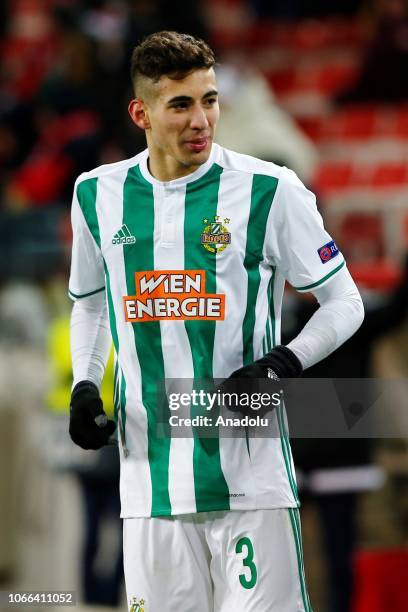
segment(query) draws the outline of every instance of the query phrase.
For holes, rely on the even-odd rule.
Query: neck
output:
[[[184,166],[180,164],[174,163],[167,164],[158,162],[149,150],[149,157],[147,162],[149,171],[152,176],[159,181],[166,182],[186,176],[194,172],[199,167],[198,165],[188,166]]]

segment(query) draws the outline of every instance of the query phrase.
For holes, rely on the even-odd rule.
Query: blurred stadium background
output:
[[[128,121],[126,109],[131,93],[128,73],[131,48],[146,34],[161,29],[183,30],[207,38],[217,51],[222,114],[217,139],[222,145],[291,167],[317,195],[319,208],[346,257],[369,311],[387,312],[391,323],[361,339],[359,356],[369,377],[405,378],[408,370],[407,286],[408,206],[408,0],[216,0],[168,2],[161,0],[4,0],[0,5],[1,57],[0,80],[0,357],[0,590],[77,590],[81,604],[126,606],[121,576],[120,541],[117,502],[117,464],[111,450],[91,457],[76,450],[66,438],[70,382],[68,319],[71,305],[67,297],[70,244],[69,210],[73,182],[80,172],[133,155],[144,148],[144,136]],[[397,612],[408,609],[408,454],[406,440],[376,440],[362,461],[346,462],[345,478],[358,484],[333,490],[302,489],[305,560],[313,607],[320,612]],[[300,308],[295,296],[288,292],[286,324],[288,335]],[[337,519],[338,535],[347,550],[336,552],[337,543],[330,545],[325,529]],[[353,500],[345,515],[352,525],[343,537],[342,503]],[[354,478],[360,462],[373,468],[369,477]],[[351,584],[350,571],[354,579],[349,604],[339,601]],[[342,370],[331,375],[354,377],[346,361]],[[324,508],[328,498],[333,502],[328,523]],[[400,399],[402,412],[408,407],[407,397]],[[307,449],[313,464],[313,446]]]

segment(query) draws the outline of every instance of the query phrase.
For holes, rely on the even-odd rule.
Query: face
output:
[[[214,69],[197,69],[181,80],[173,80],[164,75],[157,84],[152,84],[152,90],[146,100],[134,99],[129,106],[129,112],[134,122],[145,131],[149,150],[149,163],[152,174],[161,180],[170,180],[190,173],[206,162],[209,157],[219,114],[218,99]]]

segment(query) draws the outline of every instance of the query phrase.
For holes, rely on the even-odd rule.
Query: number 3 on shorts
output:
[[[239,574],[239,580],[242,586],[247,589],[252,589],[255,585],[257,581],[257,569],[255,564],[253,560],[254,555],[254,551],[253,546],[251,540],[247,537],[241,537],[237,542],[235,548],[235,552],[238,554],[242,553],[244,546],[246,549],[246,556],[242,560],[244,566],[250,569],[250,573],[251,571],[249,580],[245,574]]]

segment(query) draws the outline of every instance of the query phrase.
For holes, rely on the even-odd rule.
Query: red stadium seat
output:
[[[299,94],[312,91],[329,96],[342,89],[352,82],[356,73],[356,67],[354,63],[350,62],[339,62],[327,63],[323,67],[317,59],[311,63],[305,63],[299,62],[296,68],[291,67],[281,71],[266,72],[266,76],[276,94],[281,96]]]
[[[355,592],[352,612],[406,612],[408,608],[408,591],[407,587],[408,561],[408,550],[380,550],[359,552],[356,556],[355,563]]]
[[[353,170],[353,166],[351,162],[330,162],[326,163],[322,162],[318,167],[313,182],[314,187],[319,194],[323,194],[328,191],[345,189],[350,183]]]
[[[381,258],[368,263],[360,263],[347,261],[347,265],[353,278],[359,287],[387,292],[391,291],[397,287],[401,280],[402,275],[398,267],[393,262],[383,258]]]
[[[365,141],[370,139],[381,138],[395,139],[400,141],[408,138],[408,109],[405,105],[398,107],[391,107],[380,105],[367,104],[354,106],[334,112],[326,117],[310,117],[298,119],[299,125],[317,142],[324,142],[338,140]]]
[[[361,26],[358,22],[340,18],[323,20],[311,19],[301,21],[296,23],[264,21],[252,24],[250,28],[249,40],[252,45],[257,47],[271,44],[292,49],[296,51],[320,51],[324,49],[343,46],[352,47],[360,47],[363,39]]]
[[[375,162],[374,164],[343,161],[328,161],[320,164],[316,172],[313,182],[314,187],[321,196],[350,189],[371,188],[377,189],[382,188],[393,189],[408,185],[408,167],[406,163],[402,162]]]
[[[398,162],[394,163],[383,163],[378,165],[374,170],[372,176],[372,185],[376,187],[387,187],[391,185],[396,186],[394,185],[408,184],[408,165],[403,162]]]
[[[408,138],[408,105],[399,109],[397,113],[395,125],[395,136],[402,138]]]

